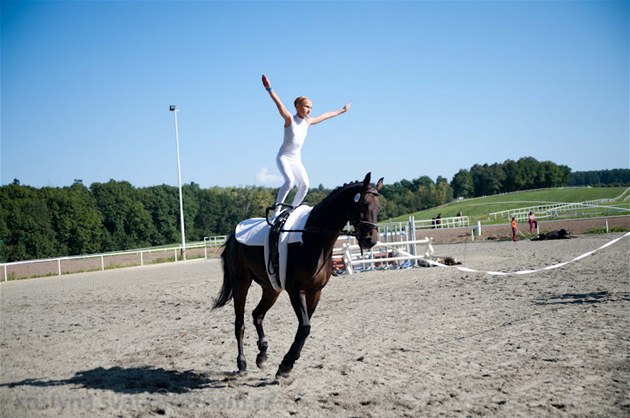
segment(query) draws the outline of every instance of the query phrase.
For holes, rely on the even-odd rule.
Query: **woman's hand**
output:
[[[262,77],[262,82],[265,89],[269,89],[271,87],[270,84],[269,80],[266,75],[263,74]]]

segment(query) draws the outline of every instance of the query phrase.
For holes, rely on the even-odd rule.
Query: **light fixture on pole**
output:
[[[174,116],[177,157],[178,180],[179,196],[180,214],[181,236],[182,241],[181,254],[182,260],[186,260],[185,233],[184,219],[183,202],[180,159],[179,142],[177,112],[179,112],[175,105],[170,105],[169,110],[173,112]]]

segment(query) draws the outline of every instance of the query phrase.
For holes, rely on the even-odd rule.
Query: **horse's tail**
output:
[[[238,244],[235,237],[234,233],[230,234],[223,247],[223,251],[221,255],[223,271],[224,272],[223,279],[223,285],[219,294],[214,302],[213,309],[219,308],[225,306],[233,297],[233,292],[235,285],[234,265],[236,254],[236,248]]]

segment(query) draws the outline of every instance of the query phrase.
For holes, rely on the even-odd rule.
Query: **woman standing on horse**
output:
[[[303,95],[295,99],[294,104],[296,111],[295,116],[288,111],[276,93],[272,89],[268,78],[263,73],[262,83],[277,107],[284,121],[284,139],[276,158],[276,163],[285,181],[279,190],[275,203],[276,207],[274,217],[281,212],[282,205],[293,186],[297,184],[297,191],[291,206],[296,207],[302,202],[308,191],[309,179],[301,160],[301,151],[309,126],[317,124],[346,112],[350,108],[351,103],[346,104],[342,109],[325,113],[315,117],[310,117],[312,109],[312,101]]]

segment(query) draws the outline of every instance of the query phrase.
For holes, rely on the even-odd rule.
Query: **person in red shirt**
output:
[[[517,223],[514,216],[513,218],[512,216],[511,223],[513,237],[513,241],[517,241],[518,237],[518,232]]]

